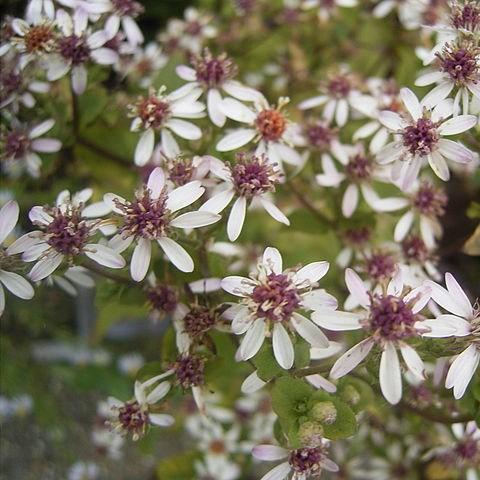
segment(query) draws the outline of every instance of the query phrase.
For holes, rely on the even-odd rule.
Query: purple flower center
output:
[[[336,98],[343,98],[347,97],[350,92],[352,87],[350,79],[345,75],[338,75],[333,77],[328,81],[327,88],[328,93],[332,96]]]
[[[423,264],[429,257],[429,252],[427,247],[422,239],[417,235],[413,235],[406,238],[402,243],[402,248],[403,254],[407,261],[411,261]]]
[[[239,195],[249,198],[266,193],[275,189],[275,185],[279,182],[279,177],[274,170],[272,165],[270,164],[265,156],[256,156],[254,155],[248,156],[242,153],[236,156],[237,162],[231,169],[231,173],[234,185],[236,190]]]
[[[271,321],[277,322],[281,322],[289,319],[292,314],[301,304],[301,298],[296,287],[287,275],[283,274],[270,273],[267,277],[264,282],[254,288],[250,296],[256,308],[256,316],[259,318],[265,318]]]
[[[445,215],[445,209],[448,200],[447,196],[442,189],[434,187],[433,185],[427,182],[423,182],[413,198],[413,206],[422,214],[431,217],[437,217]]]
[[[66,256],[74,256],[80,254],[90,235],[91,229],[86,220],[82,218],[80,209],[70,206],[64,213],[57,207],[52,208],[48,213],[54,218],[46,227],[47,239],[47,243],[58,252]]]
[[[322,447],[304,447],[292,451],[289,456],[288,461],[293,470],[299,473],[308,475],[311,474],[320,473],[321,468],[320,464],[324,457],[324,453]]]
[[[459,47],[447,45],[442,52],[437,54],[437,58],[439,59],[441,71],[446,72],[454,82],[460,85],[463,85],[469,82],[475,82],[479,81],[479,67],[480,49],[473,47]]]
[[[416,331],[414,325],[418,319],[412,311],[411,307],[400,298],[390,295],[371,295],[370,315],[366,325],[376,339],[380,341],[385,340],[390,341],[401,340],[416,335]]]
[[[186,33],[192,36],[197,36],[201,34],[202,30],[202,26],[200,22],[194,20],[189,22],[185,25],[185,33]]]
[[[258,130],[264,140],[269,141],[276,141],[280,139],[285,131],[287,126],[287,122],[283,114],[278,109],[265,109],[260,112],[257,117],[255,123]]]
[[[112,0],[112,3],[117,13],[121,16],[126,16],[135,17],[144,12],[144,7],[140,3],[133,0]]]
[[[60,39],[58,46],[60,54],[67,60],[71,61],[72,65],[76,66],[84,63],[89,60],[91,51],[88,45],[85,37],[81,36],[71,35]]]
[[[149,420],[147,412],[143,410],[137,401],[131,401],[133,402],[128,402],[118,409],[118,421],[124,431],[134,434],[134,435],[141,436],[144,432]]]
[[[172,313],[175,309],[178,302],[177,295],[174,289],[173,289],[167,285],[158,284],[153,287],[148,288],[146,292],[147,297],[150,304],[153,309],[162,312],[167,313]]]
[[[194,171],[194,167],[191,159],[183,159],[179,158],[170,162],[168,166],[168,171],[169,179],[176,185],[181,186],[191,181]]]
[[[472,436],[468,436],[465,438],[456,445],[455,451],[457,458],[464,462],[474,464],[474,460],[480,460],[480,441],[476,440]]]
[[[0,66],[0,99],[2,103],[5,100],[12,94],[20,91],[23,81],[22,75],[12,70],[7,70],[2,62]]]
[[[371,278],[378,282],[392,278],[396,270],[396,263],[394,257],[390,255],[381,253],[373,254],[366,260],[366,268],[368,273]]]
[[[238,11],[242,14],[245,15],[252,13],[257,4],[257,0],[235,0],[235,6]]]
[[[373,167],[371,159],[361,154],[358,154],[352,158],[350,158],[348,163],[345,168],[346,173],[349,178],[354,181],[360,181],[369,179],[371,175]]]
[[[117,200],[116,205],[122,212],[124,216],[124,223],[121,229],[122,233],[125,237],[132,236],[148,239],[157,239],[166,235],[168,228],[170,217],[170,213],[166,206],[167,196],[162,192],[158,198],[151,198],[151,192],[145,185],[143,191],[136,194],[135,200],[124,204]]]
[[[439,139],[439,135],[437,131],[437,126],[429,118],[420,118],[414,123],[406,127],[403,132],[403,143],[404,145],[412,155],[425,156],[432,152]]]
[[[169,117],[171,113],[170,106],[168,102],[152,94],[147,98],[140,98],[136,105],[136,113],[141,120],[144,128],[147,129],[151,127],[157,129],[161,128]]]
[[[188,355],[183,355],[178,357],[173,366],[176,376],[178,384],[184,389],[201,385],[204,383],[204,361],[199,357]]]
[[[363,245],[369,241],[371,236],[371,230],[367,227],[361,227],[348,229],[344,232],[344,237],[347,243],[349,243],[355,246]]]
[[[29,150],[30,146],[30,140],[25,132],[19,131],[13,131],[7,133],[3,140],[5,152],[4,155],[6,158],[15,159],[20,159],[24,157]]]
[[[212,56],[209,50],[205,49],[202,56],[194,56],[191,61],[192,65],[196,72],[197,81],[203,84],[208,88],[220,87],[226,81],[235,76],[237,72],[237,68],[231,59],[228,58],[226,54],[222,54],[216,57]]]
[[[474,0],[469,2],[465,2],[464,5],[455,5],[452,12],[451,20],[451,24],[457,29],[463,29],[468,31],[473,32],[480,28],[480,6],[476,0]]]
[[[305,129],[305,134],[310,145],[323,151],[328,150],[333,139],[336,136],[334,130],[323,124],[319,122],[309,125]]]
[[[217,323],[218,318],[215,312],[204,306],[194,305],[185,316],[183,321],[185,332],[192,338],[200,337]]]

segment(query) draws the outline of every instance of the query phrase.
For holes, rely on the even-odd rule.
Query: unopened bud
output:
[[[337,410],[335,406],[332,402],[328,401],[319,402],[314,405],[312,410],[312,414],[313,418],[323,424],[328,425],[332,424],[336,421],[337,415]]]
[[[342,398],[343,400],[351,405],[356,405],[360,402],[361,398],[360,394],[356,388],[351,385],[347,385],[343,390],[342,393]]]
[[[301,424],[299,429],[298,434],[299,439],[303,445],[315,445],[317,440],[323,437],[323,427],[319,422],[308,421]]]

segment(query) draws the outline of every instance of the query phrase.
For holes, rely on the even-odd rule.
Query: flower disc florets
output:
[[[448,199],[443,189],[438,188],[428,182],[424,182],[423,181],[413,198],[413,207],[418,210],[422,214],[431,217],[438,217],[444,215]]]
[[[13,130],[2,135],[2,142],[3,152],[1,155],[2,158],[19,159],[23,158],[28,151],[30,146],[31,142],[26,132],[21,130]]]
[[[402,251],[404,256],[407,261],[413,261],[422,264],[430,258],[430,255],[427,247],[421,237],[417,235],[412,235],[403,240],[402,245]]]
[[[170,212],[166,207],[167,196],[163,191],[158,198],[152,198],[151,193],[148,187],[144,186],[143,191],[136,193],[135,200],[124,203],[117,199],[115,203],[118,209],[122,211],[124,222],[121,231],[123,235],[139,237],[151,240],[166,236],[168,230],[170,218]]]
[[[179,356],[173,366],[175,373],[177,383],[184,389],[199,386],[204,383],[204,361],[201,357],[185,354]]]
[[[121,406],[116,408],[118,411],[118,419],[114,426],[122,430],[126,434],[131,433],[134,439],[143,436],[145,433],[145,429],[149,422],[148,410],[144,408],[136,401],[130,401]]]
[[[348,96],[353,86],[351,80],[348,75],[339,74],[331,77],[328,81],[326,85],[326,90],[329,95],[336,98],[344,98]]]
[[[332,140],[336,137],[337,133],[336,130],[332,129],[322,122],[318,121],[307,124],[304,129],[304,134],[308,142],[311,146],[323,151],[329,150]]]
[[[216,57],[212,55],[208,49],[205,49],[202,55],[192,56],[191,63],[196,73],[196,80],[208,88],[215,88],[220,87],[228,80],[234,77],[237,73],[237,67],[229,57],[224,53]]]
[[[423,117],[406,127],[402,133],[403,140],[403,144],[412,155],[424,156],[430,154],[434,149],[437,144],[440,137],[438,133],[438,125],[434,123],[430,118]]]
[[[469,82],[475,82],[479,80],[480,68],[480,49],[472,44],[465,44],[459,45],[451,44],[447,44],[443,49],[441,53],[436,53],[440,66],[440,70],[448,74],[453,82],[460,86],[467,84]]]
[[[371,176],[373,168],[373,164],[372,160],[368,157],[362,154],[358,154],[351,158],[345,168],[346,175],[353,181],[358,182],[368,180]]]
[[[480,29],[480,6],[476,0],[468,1],[461,5],[454,5],[452,8],[451,20],[451,24],[454,28],[468,31],[473,33]]]
[[[57,40],[57,35],[53,23],[49,22],[45,22],[40,24],[31,26],[25,33],[22,38],[16,38],[17,41],[23,44],[26,52],[28,53],[37,54],[48,53],[54,50]]]
[[[140,3],[133,0],[111,0],[115,10],[120,16],[126,16],[135,17],[144,12],[144,7]]]
[[[288,457],[288,461],[294,472],[305,475],[319,474],[321,470],[321,463],[325,456],[324,449],[321,447],[304,447],[292,451]]]
[[[178,186],[182,186],[191,181],[195,168],[191,159],[186,159],[178,157],[168,162],[168,177],[174,184]]]
[[[377,282],[391,279],[396,271],[396,262],[394,256],[387,253],[374,253],[366,259],[366,269],[369,275],[373,280]]]
[[[209,308],[201,305],[193,305],[183,319],[184,331],[192,338],[197,338],[202,336],[206,332],[215,326],[218,320],[218,316],[215,310]]]
[[[239,195],[249,198],[271,192],[275,190],[275,185],[279,183],[280,179],[279,175],[275,170],[274,166],[268,160],[265,155],[259,156],[241,153],[236,156],[237,163],[230,167],[233,182],[236,190]]]
[[[147,298],[150,305],[152,309],[163,313],[168,314],[172,313],[175,309],[178,303],[178,297],[176,291],[172,288],[167,285],[157,283],[154,287],[149,287],[146,291]]]
[[[162,128],[171,114],[171,110],[169,102],[162,96],[160,91],[159,96],[151,92],[148,97],[140,97],[136,104],[131,107],[132,114],[140,119],[142,127],[145,129],[151,128],[158,129]]]
[[[273,108],[265,109],[259,112],[255,121],[256,127],[263,140],[275,142],[282,137],[287,127],[287,120],[283,113],[281,113],[281,105],[277,108]]]
[[[60,38],[58,42],[58,50],[61,55],[75,66],[83,64],[90,59],[91,50],[87,42],[87,38],[84,36],[78,36],[73,34],[73,35]]]
[[[371,238],[371,231],[369,227],[362,226],[362,227],[346,229],[343,234],[343,239],[344,237],[346,243],[353,246],[357,247],[365,244],[369,242]]]

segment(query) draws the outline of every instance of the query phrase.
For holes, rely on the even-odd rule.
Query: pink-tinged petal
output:
[[[425,283],[415,288],[408,293],[403,299],[405,303],[413,302],[412,311],[415,314],[421,311],[427,304],[430,301],[432,293],[432,289],[430,288],[429,283],[425,282]]]
[[[422,100],[422,106],[428,109],[431,109],[441,102],[443,100],[448,97],[455,85],[452,81],[449,80],[441,83],[430,91]]]
[[[194,268],[194,264],[192,259],[185,249],[172,239],[164,237],[157,240],[160,246],[168,258],[173,264],[177,268],[181,271],[187,273],[192,272]]]
[[[404,284],[402,271],[401,269],[397,269],[397,270],[392,278],[388,284],[387,289],[387,293],[390,295],[396,296],[400,296],[403,290]]]
[[[34,282],[36,282],[45,278],[55,271],[62,262],[64,257],[59,254],[50,257],[46,257],[37,262],[32,269],[29,274],[30,279]]]
[[[416,96],[410,89],[406,88],[402,88],[400,91],[400,96],[406,108],[414,120],[417,120],[422,117],[422,108]]]
[[[151,198],[159,198],[161,192],[165,184],[165,175],[163,171],[160,167],[156,167],[150,174],[148,179],[147,186],[151,193]]]
[[[285,480],[289,474],[291,470],[291,468],[288,462],[285,462],[279,465],[278,465],[264,475],[260,480]]]
[[[126,264],[125,259],[111,248],[101,244],[86,244],[85,247],[85,255],[101,265],[111,268],[123,268]]]
[[[313,347],[327,348],[329,345],[329,340],[325,335],[312,321],[301,315],[294,312],[291,319],[291,322],[298,334],[306,340]]]
[[[228,276],[221,281],[221,287],[226,291],[234,295],[243,297],[247,295],[252,292],[254,287],[250,279],[244,277],[236,276]]]
[[[305,377],[305,381],[306,380],[313,386],[318,389],[321,389],[326,391],[329,393],[335,393],[337,389],[335,384],[334,384],[318,374],[313,374],[315,375],[309,375]]]
[[[429,72],[422,75],[418,77],[414,84],[417,86],[425,86],[440,82],[444,77],[444,72],[434,71],[433,72]]]
[[[226,135],[217,143],[216,148],[217,151],[224,152],[234,150],[239,148],[245,145],[251,141],[256,135],[256,131],[253,129],[237,129]]]
[[[124,205],[128,202],[122,197],[118,195],[111,193],[106,193],[103,198],[104,203],[109,206],[113,212],[118,213],[116,214],[124,215],[124,212],[116,205],[119,203]]]
[[[400,346],[400,350],[403,358],[410,372],[420,379],[424,381],[425,377],[424,372],[425,368],[424,364],[417,352],[413,348],[403,342]]]
[[[209,89],[207,96],[207,108],[208,114],[210,118],[215,125],[220,128],[224,126],[226,121],[226,117],[221,107],[222,99],[220,92],[216,89]]]
[[[439,153],[448,159],[462,164],[467,164],[474,160],[475,157],[473,152],[459,143],[451,140],[441,138],[438,142]]]
[[[239,354],[242,360],[247,360],[251,358],[257,354],[263,343],[265,339],[265,324],[264,320],[260,318],[256,320],[248,330],[242,340],[239,350]]]
[[[163,152],[167,158],[174,158],[180,154],[180,149],[176,141],[170,131],[166,129],[162,129],[161,134],[161,145]]]
[[[400,365],[397,353],[394,344],[391,342],[386,342],[384,351],[382,353],[380,363],[379,377],[381,390],[386,400],[390,403],[394,405],[400,401],[402,394],[402,383]]]
[[[469,322],[455,315],[446,314],[438,316],[436,319],[426,320],[419,322],[419,329],[428,329],[427,333],[422,333],[422,336],[434,338],[443,338],[453,336],[465,336],[471,333],[472,328]]]
[[[368,307],[370,304],[370,299],[366,288],[362,280],[354,270],[347,268],[345,271],[345,279],[346,285],[351,294],[356,300],[358,303],[364,307]]]
[[[301,110],[305,110],[313,108],[322,105],[327,101],[328,97],[324,95],[313,97],[312,98],[302,101],[297,107]]]
[[[394,232],[394,240],[397,242],[401,242],[408,234],[413,224],[415,217],[414,213],[412,211],[408,211],[401,217],[396,226]]]
[[[429,164],[434,172],[438,177],[444,181],[448,181],[450,178],[450,174],[449,169],[444,157],[440,153],[436,152],[431,152],[431,154],[427,156]]]
[[[175,418],[170,415],[166,414],[155,414],[150,413],[148,418],[150,422],[154,425],[164,427],[168,427],[174,424],[175,420],[173,419]]]
[[[17,202],[13,200],[10,200],[1,208],[0,213],[0,243],[1,245],[14,228],[18,220],[19,214],[19,207]]]
[[[86,89],[87,83],[87,72],[86,68],[82,65],[78,66],[72,67],[72,89],[76,95],[82,95]]]
[[[173,227],[185,229],[198,228],[210,225],[217,222],[221,219],[221,216],[207,211],[195,211],[191,212],[188,212],[178,216],[169,223]]]
[[[143,35],[139,27],[133,18],[129,16],[124,16],[122,19],[122,23],[127,39],[130,44],[135,46],[143,43],[144,39]]]
[[[294,351],[292,342],[290,337],[286,330],[281,323],[275,323],[273,329],[272,341],[274,356],[278,363],[282,368],[287,370],[292,368],[294,360]]]
[[[447,375],[445,384],[446,388],[454,388],[454,397],[458,399],[462,398],[472,378],[475,373],[480,361],[480,351],[475,344],[471,344],[469,347],[459,354],[452,364]]]
[[[262,262],[265,267],[271,272],[278,274],[282,273],[283,269],[283,262],[282,257],[280,253],[277,248],[271,247],[267,247],[263,253]]]
[[[41,139],[36,139],[31,142],[31,149],[37,152],[48,153],[53,153],[57,152],[61,149],[62,145],[60,141],[56,139],[44,138],[39,138]]]
[[[287,457],[289,453],[287,449],[277,446],[264,444],[256,446],[252,449],[252,454],[255,458],[266,461],[274,461],[282,459]]]
[[[53,119],[50,119],[43,122],[42,122],[31,129],[29,133],[29,137],[30,139],[34,139],[39,137],[46,133],[48,131],[54,126],[55,122]]]
[[[203,195],[205,189],[201,186],[201,182],[196,180],[188,183],[175,189],[169,193],[166,203],[166,207],[173,213],[185,207],[190,205]]]
[[[176,73],[179,77],[184,80],[190,82],[195,82],[196,80],[196,71],[193,69],[185,65],[180,65],[175,68]]]
[[[347,188],[344,194],[342,202],[342,214],[347,218],[351,217],[355,211],[358,205],[359,197],[359,192],[357,184],[350,184]]]
[[[381,111],[378,118],[381,123],[389,129],[393,131],[397,131],[402,129],[406,123],[402,119],[397,113],[390,111]]]
[[[320,462],[320,466],[325,470],[332,472],[338,472],[340,469],[338,465],[330,459],[328,458],[323,458]]]
[[[234,317],[231,324],[231,329],[233,333],[239,335],[245,333],[249,329],[252,324],[254,320],[247,307],[245,307],[237,313]]]
[[[131,261],[130,268],[131,276],[133,280],[137,282],[142,281],[145,277],[147,273],[150,263],[151,257],[151,241],[147,239],[143,238],[139,238],[134,250]]]
[[[479,119],[474,115],[460,115],[447,120],[439,126],[438,131],[441,135],[446,136],[455,135],[466,131],[474,127]]]
[[[246,213],[246,206],[247,202],[245,197],[239,197],[234,203],[231,210],[227,223],[227,234],[230,241],[235,241],[239,236],[241,232],[244,222]]]
[[[38,206],[34,206],[29,212],[29,218],[32,223],[39,223],[42,225],[46,225],[50,224],[53,220],[53,217],[45,211],[44,207]]]
[[[397,142],[393,142],[388,144],[378,152],[376,158],[378,163],[382,165],[387,164],[393,162],[399,158],[405,153],[401,143]]]
[[[202,211],[212,212],[217,214],[221,212],[226,208],[233,198],[235,194],[234,188],[230,188],[215,195],[208,200],[201,206],[199,210]]]
[[[326,275],[329,269],[329,262],[323,261],[319,261],[308,264],[300,269],[294,276],[294,280],[295,284],[299,285],[305,283],[309,284],[313,284],[317,282]]]
[[[258,376],[257,371],[253,371],[244,381],[241,386],[241,392],[244,394],[249,395],[259,390],[265,386],[267,382],[261,380]]]
[[[30,246],[25,250],[22,256],[22,260],[25,262],[29,262],[38,260],[49,248],[50,250],[50,245],[45,242],[37,243]]]
[[[364,360],[371,350],[375,342],[371,338],[367,338],[356,345],[343,354],[334,364],[330,372],[330,378],[337,379],[347,374],[356,367]]]
[[[155,137],[153,129],[147,129],[141,136],[137,144],[135,151],[134,157],[134,161],[137,166],[143,166],[147,164],[151,157],[153,153],[155,141]]]
[[[22,299],[29,300],[34,296],[34,290],[29,282],[19,275],[13,272],[8,272],[0,269],[0,282],[14,295]]]
[[[221,278],[212,277],[210,278],[205,278],[192,282],[188,284],[190,289],[192,293],[200,294],[204,294],[217,291],[221,289]]]
[[[336,331],[342,331],[357,330],[362,328],[360,321],[362,317],[358,314],[349,312],[337,311],[326,309],[314,311],[311,316],[312,320],[318,325],[329,330]]]
[[[24,252],[36,245],[43,242],[42,238],[43,236],[40,232],[40,236],[31,233],[27,233],[20,237],[8,247],[6,251],[7,255],[13,255]]]
[[[431,281],[427,281],[426,284],[430,287],[431,291],[431,298],[440,306],[449,312],[461,317],[465,316],[466,309],[451,293],[437,283]]]
[[[455,299],[457,304],[462,308],[464,318],[469,318],[473,317],[473,308],[467,296],[462,288],[451,273],[447,272],[445,275],[445,281],[448,291],[451,295]]]
[[[336,298],[322,289],[316,289],[306,293],[302,295],[302,306],[304,309],[311,310],[327,309],[334,310],[338,307],[338,303]]]
[[[260,202],[268,214],[277,221],[284,224],[288,226],[290,225],[290,221],[285,215],[275,204],[263,197],[260,197]]]
[[[99,65],[112,65],[116,63],[119,59],[119,54],[112,49],[108,48],[97,48],[91,51],[91,55],[92,59]]]

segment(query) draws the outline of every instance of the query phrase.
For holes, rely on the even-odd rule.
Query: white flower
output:
[[[329,344],[327,337],[310,319],[298,313],[300,309],[310,310],[323,309],[337,308],[335,299],[323,290],[316,288],[318,281],[327,273],[329,266],[328,262],[313,262],[299,269],[283,269],[283,262],[279,250],[267,246],[256,272],[251,274],[250,278],[232,276],[224,278],[221,285],[224,290],[241,298],[240,303],[228,308],[224,314],[227,318],[232,320],[232,332],[237,335],[245,334],[240,344],[238,357],[243,360],[247,360],[255,356],[262,346],[266,337],[272,336],[273,352],[278,364],[285,369],[290,369],[294,362],[294,347],[289,332],[296,332],[313,346],[326,348]]]
[[[100,473],[100,469],[95,463],[91,462],[84,462],[80,461],[71,466],[68,473],[68,480],[98,480]]]
[[[49,57],[47,61],[47,78],[51,81],[61,78],[71,71],[72,90],[79,96],[85,91],[87,84],[87,71],[86,64],[91,61],[101,65],[112,65],[118,61],[118,54],[113,50],[104,46],[107,40],[104,32],[100,30],[92,34],[88,29],[88,14],[76,14],[83,10],[76,10],[73,20],[64,10],[57,10],[56,21],[63,34],[57,41],[57,53]]]
[[[4,152],[0,155],[7,163],[7,168],[14,168],[18,164],[25,168],[30,175],[34,177],[38,177],[40,168],[42,162],[38,153],[51,153],[58,152],[61,148],[62,144],[59,140],[51,138],[40,138],[54,126],[55,122],[52,118],[38,124],[30,128],[28,128],[16,122],[12,124],[12,128],[2,136],[2,141]]]
[[[221,216],[208,212],[193,211],[177,215],[179,210],[192,204],[203,194],[204,190],[199,181],[190,182],[169,192],[165,189],[165,177],[161,168],[156,167],[150,175],[147,183],[142,190],[138,191],[132,201],[128,201],[119,196],[109,192],[104,196],[104,200],[116,214],[120,215],[123,221],[120,227],[120,233],[111,239],[109,245],[117,252],[122,252],[129,247],[132,242],[136,243],[130,266],[131,277],[136,281],[140,281],[145,278],[151,261],[151,242],[156,241],[170,261],[180,270],[184,272],[192,272],[194,268],[193,260],[183,247],[171,238],[173,233],[172,228],[188,229],[206,226],[218,221]]]
[[[197,9],[189,6],[184,13],[184,22],[181,23],[181,32],[179,40],[180,46],[186,50],[195,53],[199,53],[205,41],[205,40],[215,38],[217,35],[217,28],[211,24],[212,16],[201,12]]]
[[[323,106],[323,117],[330,125],[334,120],[339,127],[343,127],[347,122],[352,108],[362,113],[367,106],[373,106],[373,98],[361,94],[356,85],[356,80],[347,69],[342,69],[339,74],[330,75],[328,78],[319,88],[321,95],[310,98],[301,102],[298,106],[301,110],[311,109],[319,106]]]
[[[435,320],[426,321],[429,327],[440,322],[445,323],[448,327],[453,329],[453,333],[444,336],[463,337],[467,346],[453,361],[448,372],[445,384],[446,388],[453,388],[454,398],[459,399],[463,396],[478,367],[480,360],[480,312],[477,306],[472,306],[467,296],[452,274],[446,272],[445,279],[446,289],[434,282],[428,282],[431,292],[432,299],[440,306],[451,313],[439,315]],[[431,336],[428,332],[425,336]]]
[[[110,0],[111,13],[106,20],[104,28],[108,39],[115,37],[118,33],[121,25],[128,41],[133,47],[143,43],[144,39],[143,35],[135,20],[135,18],[143,12],[144,8],[142,4],[134,0]]]
[[[214,175],[224,180],[225,184],[220,193],[217,193],[201,207],[199,211],[209,211],[217,214],[223,211],[232,201],[236,197],[227,222],[227,233],[230,241],[234,241],[239,237],[244,223],[247,206],[254,200],[258,203],[276,220],[286,225],[290,224],[288,218],[268,199],[268,193],[273,192],[276,184],[280,183],[280,174],[267,160],[265,155],[259,157],[254,155],[238,154],[236,163],[230,166],[212,157],[210,161],[210,169]]]
[[[468,163],[474,159],[474,153],[459,143],[442,137],[454,135],[467,131],[477,123],[477,117],[473,115],[462,115],[446,120],[452,113],[451,102],[445,101],[437,105],[433,110],[427,108],[420,103],[414,93],[409,88],[403,88],[399,94],[408,112],[408,116],[403,117],[393,111],[382,111],[379,116],[380,121],[390,130],[394,133],[394,142],[390,143],[379,152],[377,156],[378,161],[382,164],[395,162],[392,169],[392,180],[399,181],[403,190],[407,190],[416,179],[424,161],[427,160],[435,174],[444,181],[450,179],[450,173],[446,160],[464,163]]]
[[[241,472],[240,467],[224,456],[212,455],[207,454],[202,461],[198,460],[194,461],[194,469],[199,478],[207,478],[213,480],[236,480],[240,478]]]
[[[29,217],[32,223],[41,229],[25,234],[14,242],[6,251],[10,254],[23,253],[22,258],[25,262],[37,261],[28,276],[35,282],[50,276],[64,261],[70,263],[80,255],[85,255],[101,265],[111,268],[121,268],[125,266],[125,260],[111,248],[99,243],[91,243],[90,238],[96,234],[106,222],[94,217],[108,213],[109,209],[103,202],[97,202],[85,208],[85,204],[92,195],[92,189],[85,189],[70,198],[70,193],[65,190],[58,195],[56,205],[52,207],[34,206],[29,213]]]
[[[53,0],[29,0],[28,4],[26,9],[25,18],[28,23],[39,23],[43,18],[47,18],[50,20],[54,20],[55,16],[55,9]]]
[[[171,388],[170,382],[166,381],[158,382],[169,374],[165,373],[153,377],[146,381],[142,382],[136,381],[134,387],[134,398],[126,403],[111,397],[107,400],[112,412],[110,422],[116,431],[123,434],[131,434],[134,441],[144,435],[148,426],[152,424],[157,426],[168,427],[174,423],[174,419],[171,415],[159,413],[153,413],[151,407],[157,404],[167,395]]]
[[[264,444],[255,446],[252,451],[253,456],[261,460],[268,461],[285,460],[263,476],[261,480],[284,480],[288,477],[292,480],[305,480],[311,476],[319,477],[322,470],[333,472],[338,472],[340,467],[327,457],[329,443],[325,439],[318,446],[304,447],[293,450],[288,450],[278,446]]]
[[[226,121],[226,116],[221,108],[222,100],[221,90],[233,97],[242,101],[254,101],[260,98],[261,94],[253,89],[245,86],[238,82],[231,79],[236,75],[237,69],[233,61],[224,54],[214,57],[207,48],[202,55],[197,55],[192,57],[191,62],[192,67],[184,65],[180,65],[176,67],[177,75],[196,88],[201,88],[206,92],[207,100],[207,109],[209,117],[214,124],[219,127],[223,127]]]
[[[284,97],[279,98],[278,107],[271,107],[263,97],[255,102],[252,108],[248,107],[237,100],[232,98],[225,98],[222,102],[222,110],[227,117],[247,125],[247,127],[236,129],[224,136],[216,145],[217,151],[223,152],[235,150],[253,141],[258,144],[255,151],[256,155],[266,154],[269,161],[278,164],[281,169],[283,161],[292,165],[299,166],[303,164],[303,160],[299,153],[291,147],[303,143],[298,125],[288,121],[281,109],[288,103],[289,99]]]
[[[338,13],[338,7],[349,8],[357,6],[358,2],[356,0],[304,0],[302,4],[302,8],[306,10],[314,8],[318,8],[317,14],[319,19],[324,22],[328,21],[332,15]]]
[[[155,147],[155,131],[159,132],[161,136],[161,147],[166,157],[171,158],[178,156],[180,152],[179,147],[171,132],[185,139],[192,140],[199,140],[202,135],[200,128],[190,122],[183,120],[183,118],[203,118],[205,105],[197,101],[202,93],[201,88],[196,88],[190,83],[166,95],[164,94],[166,87],[161,87],[157,93],[150,89],[148,97],[140,97],[135,105],[131,106],[131,114],[134,118],[131,125],[131,131],[143,131],[135,150],[135,165],[144,166],[150,159]]]
[[[337,379],[347,374],[363,361],[376,344],[382,349],[379,374],[381,390],[385,398],[392,404],[398,403],[402,395],[402,385],[400,364],[396,349],[398,348],[408,369],[417,377],[424,378],[424,365],[418,354],[406,341],[411,338],[419,337],[423,333],[429,331],[431,336],[444,336],[444,322],[426,324],[419,313],[430,299],[430,288],[424,285],[405,293],[401,272],[397,272],[389,283],[385,293],[369,293],[359,276],[351,269],[347,269],[345,274],[346,285],[351,294],[364,311],[358,313],[342,312],[313,312],[312,319],[325,328],[335,331],[343,331],[364,329],[369,336],[346,352],[336,361],[330,373],[331,378]]]
[[[16,201],[10,199],[0,210],[0,317],[3,313],[5,308],[5,298],[4,287],[14,295],[20,298],[28,300],[34,296],[34,291],[30,283],[18,274],[4,269],[8,267],[8,258],[3,245],[6,240],[15,227],[19,216],[19,207]]]
[[[168,58],[162,51],[156,42],[150,42],[143,48],[139,46],[135,51],[132,59],[128,63],[125,69],[125,75],[133,77],[133,81],[138,81],[138,85],[142,88],[147,88],[151,86],[157,73],[166,65]]]

